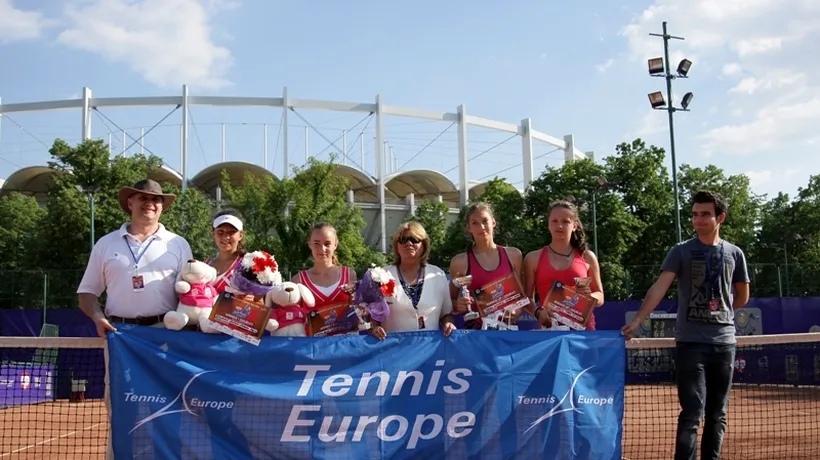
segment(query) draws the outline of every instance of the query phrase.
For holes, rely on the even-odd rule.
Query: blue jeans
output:
[[[726,415],[733,374],[733,368],[736,348],[735,344],[712,344],[679,342],[676,346],[675,366],[677,379],[678,396],[681,409],[678,420],[674,460],[697,460],[697,431],[701,417],[704,417],[704,428],[701,443],[701,460],[719,460],[723,439],[726,429]]]

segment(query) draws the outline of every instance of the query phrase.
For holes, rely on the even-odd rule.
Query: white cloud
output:
[[[781,49],[783,45],[783,37],[761,37],[759,38],[755,38],[740,40],[735,43],[734,47],[737,51],[740,57],[743,57],[755,54],[759,54]]]
[[[23,40],[33,39],[41,36],[42,31],[49,23],[42,13],[35,11],[27,11],[16,9],[12,4],[11,0],[0,0],[0,44]]]
[[[605,72],[612,67],[616,60],[612,59],[608,59],[607,61],[602,64],[596,65],[596,68],[599,73],[603,73]]]
[[[755,188],[759,187],[771,181],[773,175],[772,171],[768,170],[761,170],[759,171],[747,171],[744,173],[749,179],[752,187]]]
[[[211,19],[220,9],[236,7],[234,2],[211,0],[204,3],[196,0],[91,0],[65,7],[65,15],[71,26],[58,35],[57,41],[65,45],[98,54],[111,62],[123,65],[140,74],[147,80],[161,87],[178,87],[186,83],[196,88],[217,89],[231,85],[226,75],[233,61],[229,49],[216,45],[212,40]]]
[[[634,135],[629,135],[624,137],[631,139],[637,137],[644,138],[661,132],[668,129],[668,123],[667,112],[656,110],[649,110],[641,119]]]
[[[669,20],[668,33],[687,38],[670,42],[672,68],[683,55],[694,62],[686,88],[697,94],[713,92],[717,81],[722,80],[728,83],[723,98],[725,106],[730,107],[723,117],[717,116],[698,137],[703,154],[748,154],[765,151],[782,152],[804,145],[817,137],[815,126],[820,125],[820,63],[808,57],[806,51],[820,41],[820,2],[811,0],[655,0],[653,4],[637,15],[620,32],[627,39],[629,59],[645,73],[646,58],[662,55],[662,40],[648,33],[660,33],[663,20]],[[646,118],[636,120],[636,127],[646,128]]]
[[[728,76],[734,76],[738,75],[742,72],[742,68],[739,63],[734,62],[732,63],[727,63],[722,67],[722,71],[723,75]]]

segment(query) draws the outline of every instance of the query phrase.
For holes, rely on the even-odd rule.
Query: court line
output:
[[[0,455],[0,457],[5,457],[16,453],[43,445],[51,442],[57,440],[88,430],[92,429],[96,427],[104,424],[106,422],[102,422],[84,428],[80,430],[76,430],[65,434],[42,441],[36,443],[25,447],[20,448],[10,452]]]

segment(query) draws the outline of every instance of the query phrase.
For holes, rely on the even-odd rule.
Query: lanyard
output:
[[[400,282],[404,291],[410,298],[412,306],[417,310],[417,305],[420,299],[423,281],[422,277],[423,267],[424,266],[420,266],[417,276],[416,284],[412,290],[412,296],[408,291],[410,288],[404,279],[400,267],[397,267],[397,271],[399,275]]]
[[[143,257],[155,239],[154,237],[151,238],[143,251],[137,255],[134,252],[126,236],[123,237],[135,263],[135,271],[139,270],[138,269],[139,260]]]
[[[719,247],[719,264],[716,271],[713,283],[712,268],[712,253],[708,252],[705,256],[706,274],[706,280],[710,295],[712,299],[720,297],[720,288],[724,270],[724,246],[722,240]]]

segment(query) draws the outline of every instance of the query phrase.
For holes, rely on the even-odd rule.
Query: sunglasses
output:
[[[416,236],[402,236],[398,238],[397,242],[400,244],[405,244],[408,242],[415,244],[417,244],[421,242],[421,240],[420,239],[415,237]]]

